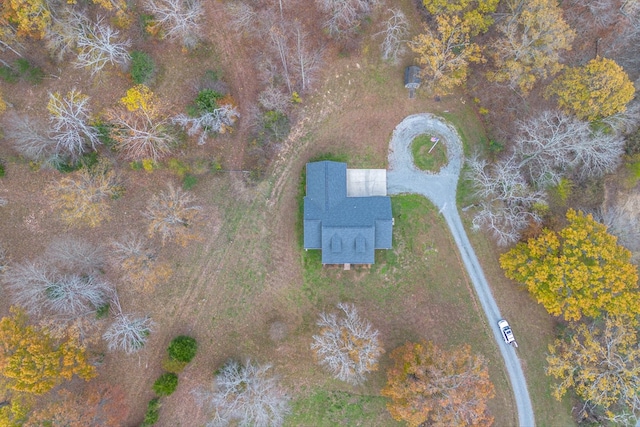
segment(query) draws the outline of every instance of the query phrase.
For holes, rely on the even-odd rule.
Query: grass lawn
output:
[[[447,155],[446,146],[438,141],[439,142],[434,142],[431,135],[424,134],[416,137],[411,144],[411,149],[415,165],[421,170],[437,173],[439,172],[441,167],[447,164]]]

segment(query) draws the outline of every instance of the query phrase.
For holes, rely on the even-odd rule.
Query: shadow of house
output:
[[[409,98],[412,99],[415,97],[415,91],[420,87],[421,81],[420,72],[421,74],[421,67],[414,65],[405,68],[405,73],[404,80],[405,88],[409,89]]]
[[[391,208],[391,199],[386,194],[386,170],[348,170],[345,163],[323,161],[306,164],[306,195],[304,199],[304,250],[317,249],[322,250],[322,264],[344,264],[347,270],[351,264],[373,264],[375,260],[375,249],[390,249],[392,245],[392,236],[393,220]]]

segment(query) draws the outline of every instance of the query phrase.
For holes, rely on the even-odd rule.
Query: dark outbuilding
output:
[[[406,88],[409,89],[409,98],[415,98],[415,90],[419,88],[421,81],[420,75],[421,69],[420,67],[413,65],[405,68],[405,74],[404,83]]]

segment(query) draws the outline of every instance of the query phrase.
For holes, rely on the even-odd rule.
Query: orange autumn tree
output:
[[[567,213],[568,226],[558,232],[547,230],[540,236],[518,245],[500,257],[500,263],[507,277],[525,285],[531,294],[551,315],[560,316],[569,321],[579,321],[584,317],[597,318],[604,314],[627,318],[635,322],[636,317],[640,314],[640,294],[638,290],[638,276],[637,269],[631,262],[631,253],[625,248],[617,244],[617,238],[607,232],[606,226],[595,221],[591,216],[570,209]]]
[[[83,391],[73,393],[68,390],[60,390],[55,398],[46,405],[35,410],[28,418],[23,427],[61,426],[68,427],[103,426],[123,426],[130,412],[126,396],[121,387],[99,382],[92,382]]]
[[[493,422],[493,417],[487,413],[487,401],[495,395],[494,386],[490,381],[486,362],[482,356],[472,355],[470,347],[465,345],[450,351],[442,350],[430,341],[418,343],[408,342],[391,353],[393,365],[387,372],[387,385],[381,390],[382,395],[390,398],[387,408],[394,419],[407,422],[409,426],[490,426]]]
[[[87,380],[95,376],[95,368],[88,362],[85,348],[76,344],[75,340],[69,339],[60,342],[54,339],[46,328],[40,328],[28,324],[28,317],[21,309],[11,308],[12,316],[1,318],[0,323],[0,382],[9,389],[16,391],[39,395],[47,392],[65,380],[69,380],[75,375]]]

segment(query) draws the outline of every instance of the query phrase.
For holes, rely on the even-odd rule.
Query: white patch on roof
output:
[[[347,169],[346,173],[347,181],[347,197],[387,196],[387,180],[386,169]]]

